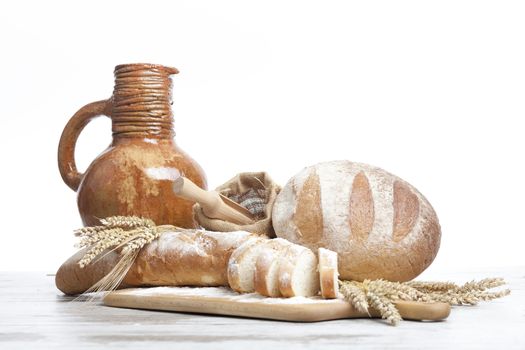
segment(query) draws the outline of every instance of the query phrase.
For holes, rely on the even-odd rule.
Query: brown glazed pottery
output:
[[[157,224],[169,224],[189,228],[198,226],[192,215],[192,202],[175,196],[172,189],[173,181],[182,176],[188,178],[203,189],[207,188],[205,175],[201,167],[175,144],[171,104],[172,74],[178,73],[178,69],[152,64],[127,64],[117,66],[114,71],[115,81],[113,96],[109,99],[91,103],[81,108],[69,121],[63,131],[58,150],[58,165],[63,180],[72,189],[78,192],[78,207],[85,226],[99,225],[99,219],[116,215],[134,215],[150,218]],[[93,161],[84,174],[77,172],[74,155],[76,141],[83,128],[94,118],[102,115],[108,116],[112,121],[113,140],[109,147]]]

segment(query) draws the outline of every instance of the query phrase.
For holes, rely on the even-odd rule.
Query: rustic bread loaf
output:
[[[429,266],[435,257],[439,248],[441,232],[437,217],[432,207],[422,194],[405,181],[381,169],[369,165],[344,161],[334,161],[319,164],[304,169],[290,180],[277,197],[273,210],[273,223],[277,236],[316,250],[321,247],[333,250],[339,254],[339,271],[342,278],[358,280],[383,278],[394,281],[405,281],[413,279]]]
[[[256,292],[262,295],[272,297],[280,297],[278,271],[279,273],[279,262],[282,255],[286,253],[286,248],[290,246],[292,243],[286,240],[278,238],[270,240],[270,243],[265,245],[259,254],[256,261],[255,268],[254,284]]]
[[[314,253],[309,249],[299,245],[291,244],[281,256],[279,260],[279,269],[278,273],[279,283],[279,291],[283,297],[306,296],[313,296],[318,294],[319,290],[319,275],[317,269],[317,259]]]
[[[230,256],[234,250],[247,240],[257,238],[254,234],[241,231],[224,233],[198,230],[184,230],[173,232],[166,232],[142,249],[123,281],[120,287],[141,286],[223,286],[228,285],[227,267]],[[118,262],[119,255],[115,252],[111,252],[83,269],[77,264],[84,254],[85,250],[81,250],[70,258],[59,268],[55,279],[57,288],[66,294],[81,294],[107,274]]]
[[[338,277],[339,276],[338,269],[338,264],[337,253],[333,251],[323,248],[318,248],[319,273],[320,281],[321,297],[329,299],[337,298],[339,287],[338,289],[339,284]]]

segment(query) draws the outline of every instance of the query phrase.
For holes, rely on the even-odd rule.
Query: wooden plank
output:
[[[298,322],[314,322],[350,318],[358,318],[379,317],[379,313],[370,309],[370,314],[357,311],[349,302],[339,299],[306,298],[302,297],[286,298],[273,298],[265,297],[255,294],[238,294],[227,288],[221,287],[191,288],[187,287],[155,287],[151,288],[137,288],[120,290],[108,294],[104,299],[104,304],[109,306],[142,309],[236,316]],[[406,319],[427,320],[444,320],[450,313],[450,305],[443,303],[396,302],[396,305],[402,317]]]

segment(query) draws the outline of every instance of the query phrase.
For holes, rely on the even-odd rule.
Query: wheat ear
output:
[[[154,222],[150,219],[131,216],[116,216],[101,219],[102,226],[87,227],[74,231],[74,235],[81,237],[77,247],[87,247],[87,251],[79,262],[80,267],[83,268],[97,260],[103,257],[111,251],[118,251],[121,256],[117,263],[110,272],[99,281],[89,288],[84,294],[94,292],[108,291],[115,290],[120,285],[143,247],[159,237],[162,233],[181,229],[170,225],[156,226]]]

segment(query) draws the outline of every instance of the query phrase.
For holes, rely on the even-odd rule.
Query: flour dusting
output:
[[[340,302],[336,299],[324,299],[320,297],[302,297],[298,296],[289,298],[277,298],[267,297],[254,293],[241,294],[225,287],[151,287],[149,288],[137,288],[120,290],[114,293],[124,294],[130,296],[172,296],[176,297],[181,296],[211,298],[218,298],[227,301],[231,301],[247,303],[284,304],[301,304],[324,303],[329,303]]]

